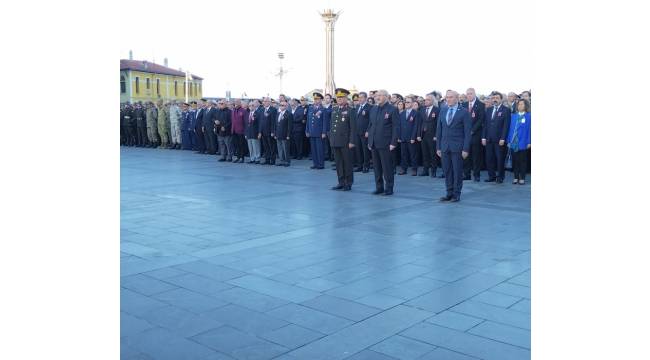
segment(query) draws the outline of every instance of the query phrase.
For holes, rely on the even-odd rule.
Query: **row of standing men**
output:
[[[352,176],[346,164],[353,164],[354,171],[368,172],[371,167],[376,171],[383,155],[373,153],[373,144],[369,144],[372,110],[385,104],[376,104],[381,92],[355,94],[350,101],[347,90],[337,88],[337,106],[331,106],[331,96],[313,93],[314,103],[309,105],[306,98],[288,100],[282,94],[277,103],[268,98],[246,102],[236,99],[231,109],[224,99],[218,102],[202,100],[179,106],[175,102],[129,106],[121,106],[122,144],[129,146],[157,147],[193,150],[205,154],[221,154],[221,161],[243,162],[248,154],[249,163],[289,166],[291,158],[300,159],[310,153],[313,163],[312,169],[323,169],[325,158],[337,158],[341,141],[337,141],[336,130],[345,119],[340,110],[344,109],[351,127],[349,134],[349,161],[337,160],[336,169],[343,172],[336,187],[347,191],[352,186]],[[396,110],[395,126],[385,127],[388,131],[391,145],[384,162],[390,173],[384,185],[376,176],[378,189],[386,187],[385,193],[392,193],[396,164],[402,168],[400,175],[406,174],[410,166],[413,175],[434,176],[443,159],[436,152],[438,121],[441,108],[448,106],[445,98],[438,107],[440,96],[434,92],[423,98],[394,96],[385,101]],[[512,107],[504,105],[502,95],[495,91],[487,100],[479,101],[473,89],[468,89],[465,102],[461,104],[471,114],[470,147],[464,161],[463,180],[468,180],[471,171],[475,181],[479,181],[484,151],[486,156],[489,178],[485,181],[502,183],[504,176],[504,160],[508,148],[505,144],[508,134]],[[492,110],[486,119],[486,108]],[[422,170],[418,175],[417,168],[421,163]],[[523,182],[526,170],[519,177]]]

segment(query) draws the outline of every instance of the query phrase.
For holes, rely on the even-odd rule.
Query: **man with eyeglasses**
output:
[[[287,167],[290,166],[289,147],[290,134],[291,134],[293,122],[293,116],[287,108],[287,100],[281,100],[279,106],[279,110],[277,118],[277,123],[275,127],[275,132],[274,137],[277,143],[278,157],[278,161],[277,166],[283,166]]]
[[[442,159],[443,170],[445,174],[446,190],[446,195],[440,198],[440,202],[459,202],[463,183],[463,159],[468,158],[471,139],[471,119],[470,115],[466,109],[459,105],[459,97],[457,92],[449,89],[446,94],[446,99],[447,107],[441,110],[436,132],[437,136],[437,153]]]

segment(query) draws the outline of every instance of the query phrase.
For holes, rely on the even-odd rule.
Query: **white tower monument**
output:
[[[334,25],[341,12],[334,13],[332,9],[328,9],[321,13],[320,14],[325,24],[326,50],[326,77],[325,86],[323,90],[324,94],[328,93],[334,96],[336,86],[334,80]]]

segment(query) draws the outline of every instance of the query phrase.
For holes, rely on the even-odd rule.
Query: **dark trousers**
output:
[[[429,167],[435,173],[438,166],[439,160],[435,150],[436,146],[436,143],[433,139],[434,137],[432,132],[424,132],[422,136],[421,149],[422,147],[422,162],[424,169],[424,171],[428,171]]]
[[[504,179],[505,171],[504,167],[505,163],[505,158],[506,146],[500,146],[497,141],[492,141],[488,140],[485,148],[486,154],[486,158],[488,173],[490,179],[496,179],[494,178]]]
[[[461,152],[455,152],[447,151],[442,153],[442,167],[445,175],[446,191],[446,195],[455,197],[460,199],[463,182],[463,160]]]
[[[181,130],[181,149],[186,150],[192,150],[191,135],[190,135],[192,132],[188,130]]]
[[[409,165],[411,167],[414,169],[417,169],[417,157],[416,159],[417,151],[417,146],[414,142],[412,145],[408,139],[405,143],[404,140],[401,144],[401,167],[405,172]]]
[[[247,148],[247,144],[243,134],[232,134],[232,143],[234,151],[234,155],[238,158],[244,158],[246,149]]]
[[[275,163],[277,147],[275,139],[269,135],[262,135],[262,141],[264,149],[264,156],[266,160],[266,163],[272,162]]]
[[[333,152],[335,161],[338,180],[338,185],[351,186],[353,182],[353,172],[352,155],[352,151],[346,145],[341,147],[332,147]]]
[[[127,135],[127,145],[131,146],[136,145],[137,142],[136,137],[136,127],[134,126],[128,126],[126,127]]]
[[[197,139],[196,134],[193,129],[188,131],[190,143],[190,149],[196,151],[198,147],[197,144]]]
[[[304,140],[305,134],[302,130],[297,132],[292,132],[290,140],[290,153],[294,156],[301,159],[304,155]]]
[[[512,152],[513,175],[515,179],[521,180],[525,180],[526,175],[528,167],[528,161],[529,151],[525,150],[520,150],[516,152]]]
[[[354,149],[355,153],[355,165],[364,169],[368,169],[371,156],[371,153],[367,146],[368,141],[366,137],[362,134],[363,135],[357,135],[355,141],[355,145]]]
[[[125,128],[124,126],[120,126],[120,144],[122,145],[126,144],[126,133]]]
[[[137,145],[139,146],[143,146],[147,145],[148,142],[147,137],[147,132],[146,127],[147,126],[143,127],[138,126],[137,129]]]
[[[323,140],[324,158],[330,161],[333,159],[333,156],[329,141],[329,138],[326,136]]]
[[[213,128],[205,128],[204,134],[204,138],[206,150],[207,153],[212,155],[216,154],[216,145],[217,143],[216,136],[214,133]]]
[[[323,141],[321,137],[310,137],[311,153],[313,165],[317,167],[324,167],[324,156]]]
[[[472,140],[470,148],[469,156],[464,160],[464,176],[469,177],[471,172],[474,178],[480,178],[480,171],[482,167],[483,159],[483,147],[479,140],[477,141]]]
[[[393,155],[394,151],[391,151],[387,148],[372,148],[373,168],[375,177],[376,189],[381,190],[383,189],[392,191],[394,184],[394,168]]]
[[[205,145],[205,141],[204,134],[201,127],[199,126],[199,127],[195,128],[195,138],[196,142],[195,144],[196,150],[201,152],[205,152],[206,148]]]

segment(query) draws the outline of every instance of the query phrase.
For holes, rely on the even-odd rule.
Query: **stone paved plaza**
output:
[[[309,160],[293,161],[291,168],[216,162],[218,157],[177,150],[121,148],[121,359],[294,359],[311,360],[468,359],[521,360],[530,358],[530,185],[512,185],[510,172],[504,184],[465,182],[460,204],[439,203],[437,199],[444,194],[444,179],[397,175],[394,196],[375,196],[373,175],[357,173],[351,193],[329,190],[336,182],[335,170],[309,170]]]

